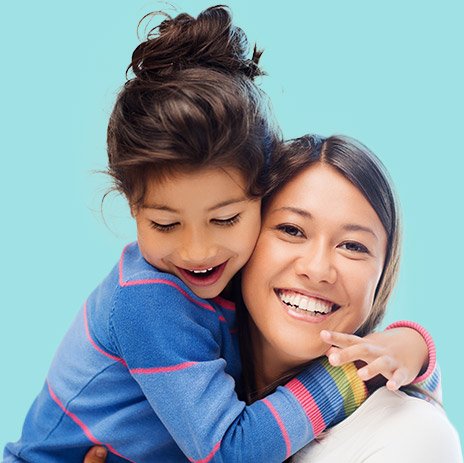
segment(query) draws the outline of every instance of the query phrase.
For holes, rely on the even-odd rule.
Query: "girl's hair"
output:
[[[376,289],[373,307],[367,320],[355,333],[361,337],[373,331],[385,314],[387,302],[392,292],[399,270],[401,230],[398,205],[389,175],[380,160],[365,146],[353,139],[343,136],[332,136],[325,139],[315,135],[307,135],[282,144],[276,151],[269,171],[269,190],[264,199],[264,213],[271,200],[289,182],[305,169],[317,163],[322,163],[333,167],[362,192],[364,196],[377,214],[387,234],[387,248],[382,274]],[[249,316],[243,303],[238,303],[239,331],[244,375],[243,396],[249,401],[257,400],[258,396],[254,394],[254,367],[252,361],[252,347],[250,343]],[[265,391],[265,395],[294,376],[295,370]]]
[[[128,70],[135,75],[127,81],[119,94],[109,122],[107,140],[109,161],[108,170],[114,181],[114,189],[125,195],[131,206],[139,206],[143,202],[147,176],[162,177],[173,172],[204,168],[237,168],[246,180],[247,193],[251,196],[261,196],[265,189],[264,173],[267,157],[279,136],[278,129],[270,113],[268,97],[257,87],[254,78],[263,74],[258,65],[262,52],[254,48],[251,59],[248,58],[248,41],[243,31],[232,24],[231,14],[225,6],[216,6],[204,10],[196,18],[184,13],[172,18],[168,16],[160,25],[151,29],[146,38],[134,51]]]

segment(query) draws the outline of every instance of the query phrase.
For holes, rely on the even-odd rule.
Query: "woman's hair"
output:
[[[302,171],[317,163],[321,163],[331,166],[348,180],[362,193],[377,214],[386,232],[387,238],[386,254],[382,274],[376,289],[372,310],[368,318],[355,333],[361,337],[373,331],[385,314],[387,302],[392,292],[399,270],[401,230],[398,205],[389,175],[380,160],[365,146],[353,139],[343,136],[332,136],[327,138],[311,135],[307,135],[284,143],[276,150],[270,166],[269,179],[269,188],[263,203],[264,212],[276,194]],[[253,395],[254,375],[252,348],[250,344],[249,315],[240,301],[238,313],[240,326],[239,330],[244,373],[244,397],[251,402],[258,397]],[[296,372],[289,372],[289,375],[270,387],[266,394],[293,376]]]
[[[144,198],[147,176],[162,177],[178,171],[188,171],[204,168],[237,168],[246,180],[247,195],[261,197],[265,188],[264,174],[266,159],[279,136],[278,129],[270,113],[268,98],[254,82],[255,77],[263,74],[258,65],[261,54],[255,47],[251,59],[247,58],[249,48],[246,36],[241,29],[233,25],[230,12],[223,5],[205,9],[196,18],[184,13],[166,19],[148,33],[147,38],[134,50],[128,70],[133,73],[120,92],[110,118],[107,137],[109,163],[108,170],[114,181],[114,189],[125,195],[131,206],[139,206]]]

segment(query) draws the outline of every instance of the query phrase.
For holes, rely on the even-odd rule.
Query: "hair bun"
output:
[[[232,17],[226,6],[215,6],[207,9],[200,13],[197,18],[184,13],[172,18],[164,13],[157,12],[148,15],[143,18],[152,17],[158,13],[168,17],[161,24],[151,29],[146,39],[134,50],[131,63],[128,70],[132,69],[136,77],[145,80],[156,80],[182,70],[197,67],[209,68],[230,74],[242,74],[252,79],[263,74],[258,64],[262,52],[254,47],[252,58],[248,60],[249,46],[245,33],[239,28],[232,25]]]

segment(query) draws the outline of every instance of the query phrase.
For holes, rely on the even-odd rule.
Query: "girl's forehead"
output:
[[[190,172],[178,172],[160,177],[154,176],[148,178],[144,206],[146,207],[169,210],[183,210],[190,207],[201,208],[207,210],[246,200],[247,199],[245,181],[241,173],[231,168],[206,168]]]

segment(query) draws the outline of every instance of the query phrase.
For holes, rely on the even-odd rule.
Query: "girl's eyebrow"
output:
[[[222,201],[213,206],[207,209],[210,211],[217,209],[233,204],[235,204],[247,201],[249,199],[243,196],[239,198],[228,199],[230,200],[228,200]]]
[[[233,204],[235,204],[247,201],[247,197],[241,197],[239,198],[234,198],[222,201],[214,205],[207,209],[208,212],[217,209]],[[153,203],[148,203],[150,204],[145,204],[141,207],[148,209],[153,209],[172,213],[176,213],[178,214],[182,211],[175,209],[163,204]]]
[[[275,212],[285,211],[294,213],[306,219],[312,219],[313,217],[309,211],[295,207],[289,206],[284,206],[273,210],[272,209],[271,213],[277,213]],[[352,223],[347,223],[342,226],[342,229],[346,231],[361,231],[366,232],[372,234],[378,241],[378,237],[374,231],[369,227],[363,225]]]

